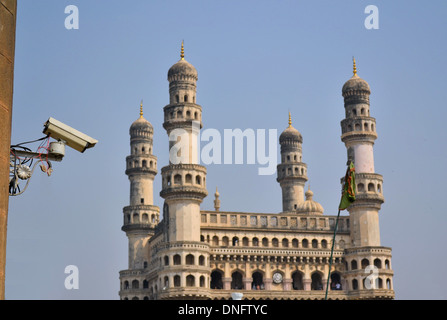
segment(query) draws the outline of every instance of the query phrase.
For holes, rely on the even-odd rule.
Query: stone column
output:
[[[1,0],[0,3],[0,300],[5,300],[5,278],[6,256],[7,226],[7,222],[9,199],[9,174],[10,152],[13,93],[14,69],[16,22],[17,0]]]

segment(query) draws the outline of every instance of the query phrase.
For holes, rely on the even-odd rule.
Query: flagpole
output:
[[[329,270],[326,287],[325,300],[327,300],[328,291],[329,287],[329,284],[331,273],[332,264],[334,247],[335,243],[336,234],[338,226],[338,223],[340,214],[340,210],[339,208],[337,217],[336,222],[334,229],[334,233],[332,243],[331,253],[329,261]]]

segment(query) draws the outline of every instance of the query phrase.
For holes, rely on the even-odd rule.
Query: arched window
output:
[[[298,241],[295,237],[293,240],[292,238],[292,247],[297,248],[298,246]]]
[[[369,183],[368,186],[368,191],[373,192],[375,191],[375,188],[373,183]]]
[[[189,118],[190,118],[191,114],[191,113],[188,109],[186,112],[186,117]]]
[[[335,273],[331,273],[331,278],[330,289],[333,290],[342,290],[341,282],[341,278],[340,274],[333,272]]]
[[[321,274],[317,272],[316,272],[312,274],[311,279],[312,280],[311,285],[311,290],[323,290],[322,279]]]
[[[194,287],[195,285],[195,277],[192,275],[188,275],[186,278],[186,286],[189,287]]]
[[[264,289],[263,277],[262,273],[258,272],[254,272],[252,275],[252,280],[253,278],[252,285],[252,289],[255,290],[260,290]]]
[[[129,289],[129,282],[126,280],[124,283],[124,288],[125,290]]]
[[[352,289],[354,290],[358,290],[358,283],[357,279],[353,279],[352,282]]]
[[[164,256],[164,265],[167,266],[169,265],[169,257],[168,256]]]
[[[353,109],[352,112],[355,117],[357,114],[357,110],[355,109]]]
[[[355,124],[355,131],[360,131],[361,129],[361,128],[360,124],[356,123],[358,124]]]
[[[193,255],[192,254],[188,254],[186,257],[186,261],[185,259],[186,265],[194,265],[194,260],[195,260]]]
[[[390,263],[388,259],[386,259],[385,262],[385,269],[390,269]]]
[[[243,286],[242,275],[240,272],[236,271],[232,273],[232,276],[231,289],[243,289]]]
[[[312,248],[318,248],[318,241],[315,239],[313,239],[312,242]]]
[[[132,283],[132,289],[139,289],[139,281],[137,280],[133,280]]]
[[[327,240],[322,240],[321,243],[321,247],[323,248],[327,248]]]
[[[181,184],[182,182],[182,178],[180,174],[176,174],[174,177],[174,184]]]
[[[210,288],[213,289],[223,289],[222,274],[220,271],[216,270],[215,269],[212,273],[211,271],[211,277]]]
[[[366,123],[364,123],[364,131],[369,131],[368,126],[368,124]]]
[[[148,214],[144,213],[143,212],[142,218],[142,222],[147,224],[149,221]]]
[[[149,282],[146,280],[144,280],[143,283],[143,289],[148,289],[149,287]]]
[[[377,257],[374,261],[374,266],[378,268],[379,269],[383,268],[382,267],[382,261],[378,258]]]
[[[176,265],[180,265],[181,263],[181,259],[180,255],[176,254],[175,256],[174,254],[173,260],[173,264]]]
[[[274,247],[278,247],[279,246],[279,242],[277,238],[273,238],[272,241],[272,246]]]
[[[133,216],[133,223],[139,223],[139,214],[138,213],[134,213]]]
[[[180,287],[181,283],[181,279],[179,275],[175,275],[177,276],[174,276],[174,287]]]
[[[184,102],[188,102],[188,95],[184,95]]]
[[[205,257],[202,255],[200,255],[199,258],[199,265],[204,266],[205,264]]]
[[[249,245],[249,241],[247,237],[244,237],[242,240],[242,245],[244,246],[248,246]]]
[[[176,103],[179,103],[179,95],[176,95],[175,99],[176,97]]]
[[[391,290],[391,280],[388,278],[386,281],[386,285],[388,290]]]
[[[190,174],[186,174],[185,179],[185,183],[190,184],[192,184],[192,175]]]
[[[303,276],[301,272],[297,271],[296,270],[293,274],[292,272],[292,286],[293,290],[302,290],[304,289],[303,282]]]
[[[196,177],[196,184],[199,184],[200,186],[201,182],[201,178],[198,174]]]
[[[232,241],[232,245],[234,246],[238,246],[239,245],[239,241],[238,237],[233,237]]]
[[[309,244],[308,240],[307,239],[303,239],[302,242],[302,247],[304,248],[308,248]]]
[[[368,259],[364,258],[366,259],[362,259],[361,264],[362,269],[365,269],[370,264]]]
[[[227,246],[229,245],[229,241],[228,236],[227,238],[226,236],[222,238],[222,244],[223,246]]]
[[[197,120],[198,120],[198,114],[196,111],[194,114],[194,119]]]
[[[183,116],[182,111],[180,110],[178,111],[177,112],[177,118],[182,118]]]
[[[360,192],[364,192],[364,184],[363,183],[359,183],[357,187],[357,191]]]
[[[205,277],[203,276],[202,275],[199,279],[199,285],[200,287],[204,287],[205,285]]]
[[[288,247],[289,246],[289,242],[288,239],[284,238],[282,241],[282,247]]]
[[[269,243],[268,239],[264,237],[262,240],[262,244],[264,247],[268,247],[268,243]]]
[[[357,262],[356,260],[352,260],[351,263],[351,270],[356,270],[358,269]]]
[[[217,236],[215,236],[212,238],[212,242],[214,246],[218,246],[219,244],[219,240]]]
[[[164,285],[167,289],[169,286],[169,278],[170,277],[166,276],[164,278]]]
[[[382,192],[381,189],[381,184],[378,184],[377,186],[377,190],[380,194]]]
[[[252,245],[257,247],[258,245],[259,247],[259,239],[255,237],[255,238],[252,239]]]

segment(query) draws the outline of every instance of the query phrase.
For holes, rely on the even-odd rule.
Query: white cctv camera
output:
[[[51,117],[50,117],[44,125],[43,133],[57,140],[61,141],[65,144],[74,149],[82,153],[87,149],[95,146],[98,141],[59,121]]]

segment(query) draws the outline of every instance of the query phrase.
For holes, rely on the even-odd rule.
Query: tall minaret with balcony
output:
[[[159,221],[159,208],[153,205],[153,184],[154,178],[157,173],[157,157],[153,155],[153,127],[143,116],[143,106],[141,102],[140,109],[140,116],[131,126],[129,131],[130,135],[130,154],[126,159],[126,170],[130,183],[130,201],[129,206],[124,207],[123,211],[124,215],[124,224],[121,230],[125,231],[129,241],[129,269],[143,269],[148,266],[149,258],[148,250],[145,250],[146,244],[150,237],[154,234],[155,228]]]
[[[169,139],[169,165],[162,168],[162,189],[159,195],[166,200],[163,209],[164,246],[160,247],[159,254],[165,257],[164,263],[159,273],[159,277],[164,281],[163,299],[173,299],[183,296],[195,297],[195,299],[210,298],[204,293],[209,287],[210,278],[209,261],[209,245],[201,240],[201,219],[200,206],[203,200],[207,196],[206,183],[206,168],[198,163],[198,140],[199,132],[202,127],[202,107],[196,103],[196,83],[198,79],[198,74],[194,66],[185,60],[183,42],[182,43],[180,60],[169,69],[168,74],[170,103],[164,107],[164,121],[163,126],[167,132]],[[199,286],[202,290],[200,294],[196,291]]]
[[[304,187],[307,180],[307,165],[302,162],[302,136],[298,130],[293,127],[290,112],[289,114],[289,126],[281,133],[279,140],[281,147],[281,162],[277,167],[277,181],[279,182],[282,189],[282,196],[283,212],[294,212],[298,208],[299,204],[304,202]]]
[[[380,246],[380,238],[378,213],[384,200],[382,193],[383,177],[379,174],[375,173],[373,149],[374,143],[377,138],[375,118],[370,116],[370,102],[369,97],[371,92],[369,84],[357,75],[356,63],[354,58],[353,75],[344,85],[342,89],[342,94],[344,98],[345,115],[345,119],[341,121],[342,133],[341,139],[347,148],[348,158],[355,163],[357,191],[356,200],[348,209],[351,217],[351,237],[353,246]]]
[[[202,109],[196,102],[196,84],[198,77],[195,67],[186,61],[184,57],[184,51],[182,42],[181,59],[169,69],[168,74],[170,103],[164,107],[164,121],[163,126],[166,130],[169,138],[169,165],[162,169],[162,186],[161,197],[165,199],[169,213],[169,221],[165,221],[168,228],[168,241],[200,241],[200,204],[207,195],[206,184],[206,168],[198,164],[198,135],[202,125],[201,119]]]

